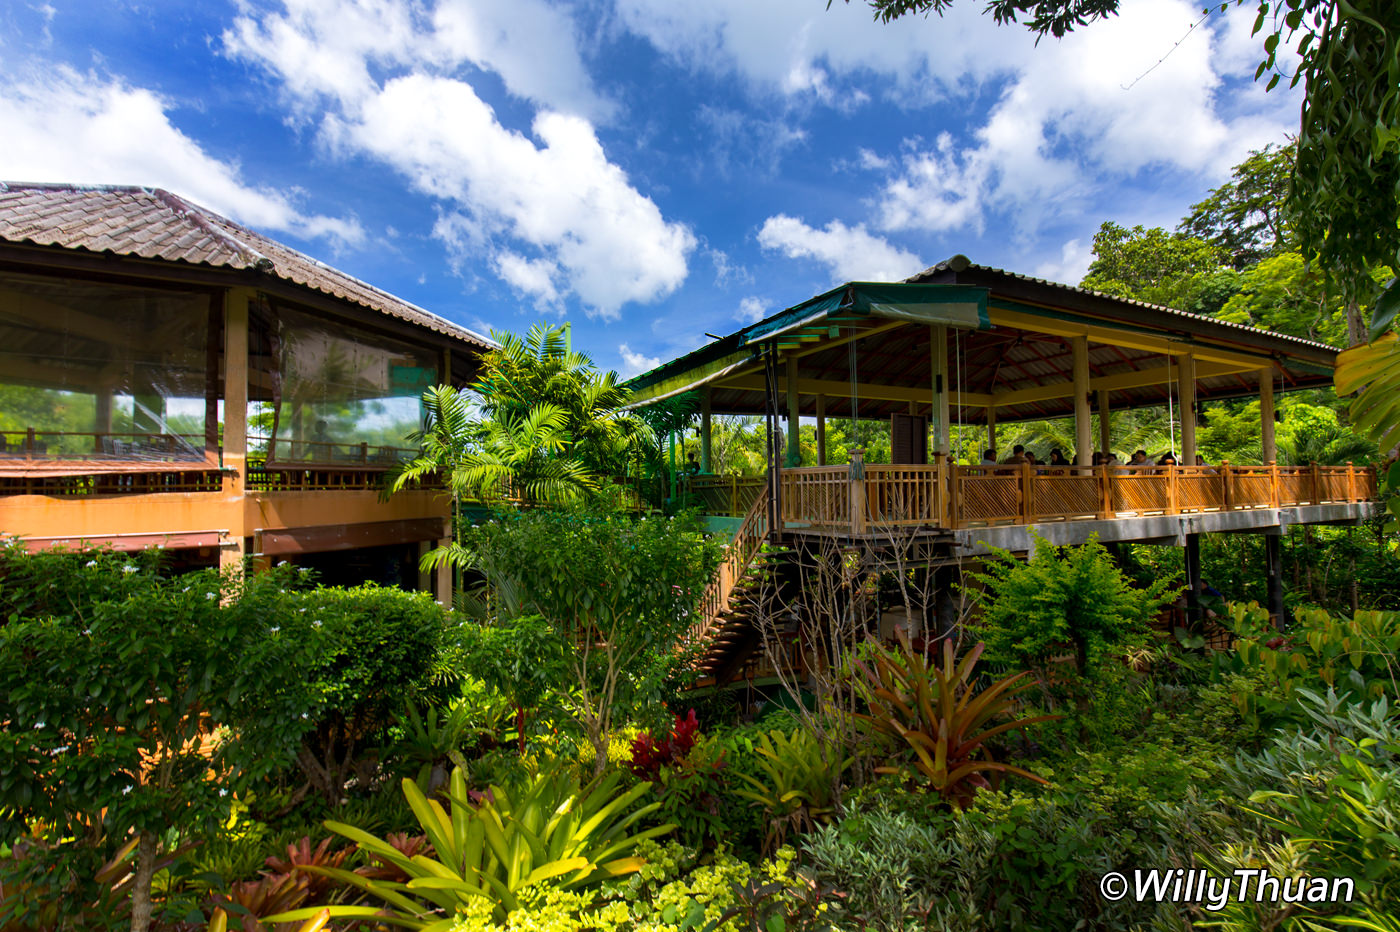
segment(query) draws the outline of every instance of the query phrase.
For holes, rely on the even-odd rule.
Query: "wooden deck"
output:
[[[1106,520],[1374,501],[1376,490],[1375,469],[1346,466],[1147,466],[1059,467],[1029,466],[971,467],[940,462],[929,465],[866,465],[854,471],[850,465],[782,469],[781,506],[784,531],[857,537],[879,536],[896,529],[965,529],[1086,520]],[[763,478],[696,477],[691,495],[712,514],[745,514],[763,487]]]

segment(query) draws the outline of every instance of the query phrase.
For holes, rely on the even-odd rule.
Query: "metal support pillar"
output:
[[[1286,611],[1284,603],[1283,573],[1281,553],[1281,534],[1265,534],[1267,601],[1270,614],[1274,617],[1275,625],[1281,629],[1286,625]]]
[[[1199,598],[1201,590],[1200,549],[1200,534],[1186,534],[1185,538],[1184,559],[1187,588],[1186,593],[1186,605],[1187,625],[1189,630],[1196,631],[1200,628],[1202,617]]]

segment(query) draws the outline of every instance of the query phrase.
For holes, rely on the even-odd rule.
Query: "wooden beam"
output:
[[[854,387],[858,397],[864,400],[903,402],[914,401],[926,405],[930,400],[930,389],[923,387],[881,386],[858,382]],[[846,381],[799,378],[797,382],[798,392],[803,395],[827,395],[837,398],[849,398],[852,392],[852,385]],[[745,373],[727,377],[712,384],[718,388],[755,391],[762,392],[764,388],[762,374]],[[983,407],[992,402],[992,395],[964,392],[963,405],[970,407]],[[785,389],[785,378],[779,376],[779,387]]]
[[[816,438],[817,466],[826,466],[826,437],[825,433],[826,399],[825,394],[817,394],[816,399]]]
[[[798,358],[824,350],[847,344],[847,343],[903,326],[907,322],[899,321],[893,321],[866,328],[855,333],[832,338],[813,346],[805,347],[789,355]]]
[[[1237,371],[1245,371],[1271,365],[1269,358],[1239,353],[1206,345],[1190,344],[1176,338],[1146,334],[1133,330],[1040,316],[989,305],[989,318],[993,325],[1065,337],[1086,336],[1094,342],[1159,354],[1178,356],[1191,352],[1198,360],[1238,365]]]
[[[1167,384],[1175,375],[1177,366],[1161,366],[1091,378],[1088,388],[1092,391],[1113,391],[1146,386]],[[992,396],[993,403],[1002,406],[1030,403],[1069,397],[1074,395],[1074,383],[1070,381],[1061,381],[1019,390],[997,393]],[[1201,363],[1197,365],[1197,378],[1204,378],[1253,370],[1257,367],[1252,361],[1248,367],[1241,368],[1234,364],[1224,363]]]
[[[1110,394],[1107,390],[1097,390],[1097,404],[1099,420],[1100,449],[1107,455],[1111,450],[1111,427]]]

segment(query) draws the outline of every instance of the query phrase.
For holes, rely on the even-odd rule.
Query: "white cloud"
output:
[[[777,215],[767,219],[757,235],[762,248],[780,251],[789,258],[809,258],[827,266],[836,281],[866,280],[871,281],[896,281],[914,274],[923,268],[917,257],[868,232],[862,224],[851,228],[838,221],[832,221],[823,229],[815,229],[796,217]]]
[[[632,351],[627,343],[622,343],[618,348],[622,361],[622,366],[619,373],[624,379],[628,379],[659,366],[662,361],[660,357],[647,356],[641,353]]]
[[[1234,29],[1232,19],[1216,31],[1199,27],[1173,49],[1173,38],[1182,36],[1201,14],[1185,0],[1144,0],[1123,8],[1122,15],[1084,28],[1057,42],[1046,40],[1027,60],[974,135],[974,144],[960,149],[945,133],[930,146],[908,139],[898,170],[888,177],[877,199],[878,225],[885,230],[980,230],[989,212],[1009,216],[1021,237],[1033,237],[1044,219],[1075,212],[1108,179],[1129,179],[1148,166],[1219,178],[1249,150],[1281,138],[1293,117],[1285,108],[1292,102],[1276,97],[1243,114],[1223,114],[1222,99],[1238,96],[1222,93],[1223,75],[1216,70],[1214,51],[1223,41],[1216,36]]]
[[[601,118],[612,114],[615,106],[597,93],[579,55],[575,24],[569,15],[541,0],[442,0],[406,3],[401,0],[283,0],[284,12],[259,14],[249,9],[222,35],[225,48],[234,57],[266,64],[283,79],[285,95],[307,115],[319,99],[329,98],[349,104],[375,92],[379,83],[376,73],[386,69],[413,68],[440,75],[454,75],[467,65],[496,73],[511,94],[551,109]]]
[[[745,323],[755,323],[767,316],[767,303],[758,297],[748,296],[741,300],[735,319]]]
[[[1077,286],[1088,270],[1093,258],[1093,249],[1092,242],[1086,243],[1076,237],[1064,243],[1058,261],[1043,262],[1036,267],[1035,276],[1057,282]]]
[[[498,276],[547,305],[576,294],[590,312],[613,319],[624,303],[653,301],[672,293],[684,280],[696,239],[684,225],[666,221],[655,203],[632,187],[625,173],[608,159],[584,111],[606,109],[591,90],[573,42],[571,22],[536,0],[518,6],[493,3],[470,7],[455,0],[443,0],[429,11],[382,0],[290,0],[286,14],[241,17],[224,38],[230,52],[266,67],[283,82],[303,118],[319,112],[321,136],[333,153],[349,159],[365,153],[392,167],[420,191],[444,202],[445,211],[434,231],[458,260],[473,252],[486,254]],[[512,91],[546,106],[535,115],[529,136],[504,126],[455,66],[465,61],[496,71]],[[536,45],[522,29],[538,21],[542,32]]]
[[[500,276],[518,290],[537,298],[540,305],[553,306],[558,304],[560,297],[555,282],[560,273],[557,263],[545,258],[528,259],[508,250],[503,250],[494,256],[493,265]]]
[[[889,26],[874,22],[869,7],[859,0],[828,5],[810,0],[708,0],[702,3],[677,3],[672,0],[618,0],[618,11],[624,26],[692,69],[738,74],[760,93],[810,98],[843,110],[861,105],[866,98],[853,79],[877,75],[891,99],[915,105],[975,88],[978,83],[1014,65],[1031,52],[1033,38],[1015,27],[993,31],[975,3],[957,3],[942,17],[911,16]]]
[[[5,142],[0,147],[0,177],[12,180],[124,184],[164,188],[255,228],[357,245],[365,237],[357,220],[302,213],[285,193],[247,184],[237,163],[211,155],[170,121],[168,103],[149,89],[130,87],[119,80],[57,68],[42,78],[13,80],[0,85],[0,126],[4,126]]]

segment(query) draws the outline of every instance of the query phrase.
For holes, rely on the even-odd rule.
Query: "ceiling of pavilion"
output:
[[[1261,368],[1271,368],[1276,391],[1329,386],[1336,350],[1322,344],[1033,279],[952,260],[898,285],[846,285],[768,318],[630,381],[641,402],[708,385],[713,413],[761,414],[765,404],[761,352],[775,345],[783,359],[796,359],[800,414],[816,415],[820,403],[829,417],[884,418],[895,412],[931,413],[934,376],[932,323],[947,323],[947,379],[952,423],[986,423],[988,401],[995,398],[997,422],[1058,417],[1073,414],[1073,334],[1088,332],[1091,393],[1106,391],[1111,409],[1175,404],[1182,357],[1187,351],[1196,359],[1198,398],[1209,400],[1258,395]],[[947,287],[946,312],[939,310],[930,285]],[[779,363],[779,391],[785,391],[786,361]],[[871,301],[865,291],[876,290],[879,301]],[[981,315],[968,310],[980,300]]]

